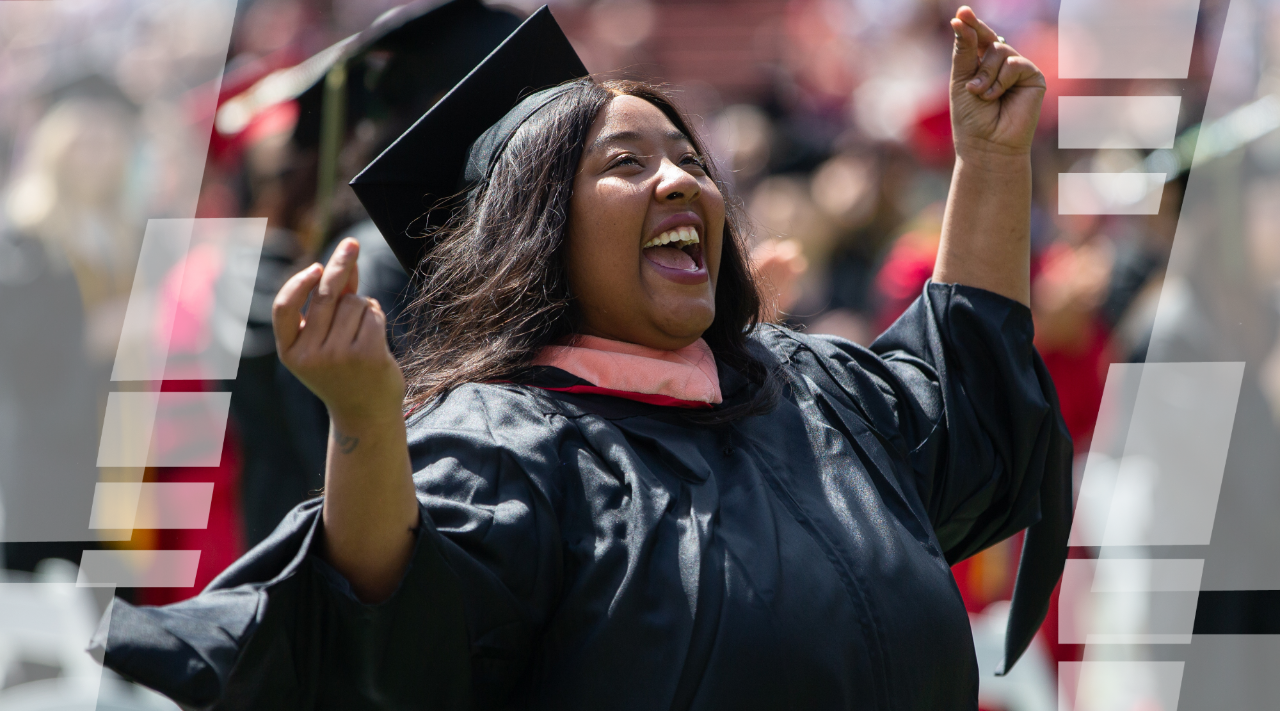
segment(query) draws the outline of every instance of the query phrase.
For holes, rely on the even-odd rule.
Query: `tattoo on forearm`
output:
[[[335,428],[333,434],[335,443],[342,454],[351,454],[358,445],[360,441],[358,437],[346,435]]]

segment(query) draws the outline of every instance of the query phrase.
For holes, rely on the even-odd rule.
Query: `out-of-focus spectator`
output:
[[[766,322],[778,322],[796,302],[799,296],[797,282],[808,269],[808,262],[802,253],[799,243],[794,240],[768,239],[756,245],[751,254],[752,264],[760,281],[762,293],[762,308],[761,321]]]
[[[1099,312],[1106,294],[1112,271],[1113,251],[1108,243],[1102,240],[1093,240],[1077,245],[1059,242],[1048,247],[1038,260],[1039,268],[1032,289],[1032,309],[1036,330],[1036,345],[1056,385],[1063,416],[1078,452],[1086,451],[1101,402],[1106,366],[1112,360],[1108,345],[1110,333]]]
[[[875,279],[875,296],[876,300],[874,325],[878,333],[888,328],[919,295],[926,281],[931,277],[939,249],[942,227],[943,207],[942,203],[935,203],[920,214],[902,235],[891,245]]]
[[[135,150],[134,119],[123,99],[114,100],[100,93],[66,98],[54,106],[36,126],[24,160],[7,197],[5,207],[12,229],[40,241],[54,265],[72,271],[86,314],[86,344],[91,358],[100,365],[110,362],[115,352],[141,244],[141,225],[135,205],[130,203],[130,169]]]

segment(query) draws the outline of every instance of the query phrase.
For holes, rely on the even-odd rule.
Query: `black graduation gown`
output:
[[[717,426],[691,424],[679,410],[598,395],[569,395],[516,383],[460,386],[437,407],[409,417],[409,440],[422,516],[411,564],[393,597],[380,604],[362,604],[320,555],[320,500],[304,502],[263,542],[191,600],[160,608],[134,607],[117,600],[96,640],[108,666],[191,707],[227,709],[491,708],[580,709],[976,709],[978,678],[967,616],[948,565],[1039,520],[1043,487],[1069,486],[1070,444],[1047,373],[1033,350],[1030,313],[1017,302],[974,288],[934,284],[869,351],[842,340],[765,327],[751,337],[761,358],[778,367],[785,392],[771,413]],[[726,402],[749,396],[756,387],[728,367],[720,368]],[[543,378],[570,378],[549,368]]]

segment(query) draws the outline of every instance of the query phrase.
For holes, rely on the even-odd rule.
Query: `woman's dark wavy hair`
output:
[[[401,359],[407,382],[406,405],[415,409],[432,403],[463,383],[519,379],[542,348],[578,332],[579,316],[568,284],[565,255],[569,209],[575,175],[587,134],[600,111],[616,96],[628,95],[644,99],[661,110],[702,155],[702,145],[681,112],[661,89],[646,82],[581,80],[534,114],[516,131],[492,167],[488,179],[471,189],[460,212],[431,238],[436,245],[428,251],[414,277],[416,297],[407,309],[408,347]],[[720,365],[732,367],[760,386],[751,401],[690,416],[704,422],[719,422],[768,411],[777,389],[766,367],[748,351],[748,335],[757,325],[761,302],[749,264],[747,244],[736,205],[726,198],[727,211],[713,322],[703,335]]]

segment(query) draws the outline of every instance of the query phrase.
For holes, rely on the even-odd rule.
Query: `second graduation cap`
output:
[[[527,116],[551,96],[530,97],[534,92],[588,75],[587,70],[545,5],[533,14],[445,96],[350,182],[353,190],[407,272],[414,272],[431,242],[423,238],[429,228],[443,224],[451,214],[451,207],[441,205],[458,193],[465,174],[474,178],[477,162],[486,164]],[[494,130],[476,143],[492,126]]]

